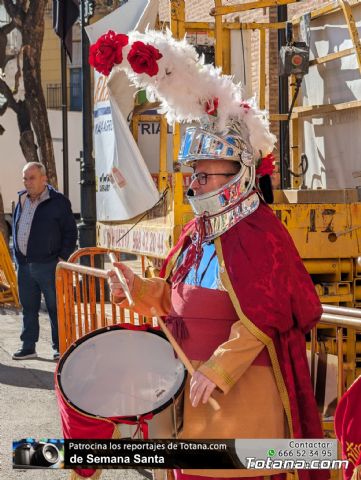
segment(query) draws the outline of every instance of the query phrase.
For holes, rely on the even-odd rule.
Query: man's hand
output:
[[[190,400],[193,407],[196,407],[201,399],[202,403],[206,403],[214,390],[216,388],[216,384],[210,380],[204,375],[200,372],[196,371],[193,375],[190,382]]]
[[[110,289],[114,302],[118,303],[123,300],[124,300],[125,296],[124,291],[114,270],[108,270],[108,282]],[[123,274],[127,283],[128,287],[131,293],[133,287],[135,275],[132,270],[123,263],[118,262],[114,263],[114,267],[118,268]]]

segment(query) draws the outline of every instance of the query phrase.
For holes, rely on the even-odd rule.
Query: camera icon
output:
[[[61,454],[56,444],[39,441],[40,442],[25,442],[17,446],[14,451],[13,462],[15,466],[20,467],[18,466],[47,467],[51,467],[58,463],[61,459]]]

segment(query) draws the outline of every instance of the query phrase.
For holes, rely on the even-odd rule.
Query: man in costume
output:
[[[335,431],[336,435],[342,446],[342,458],[348,460],[349,463],[346,469],[344,469],[344,480],[361,480],[361,418],[360,414],[361,388],[361,376],[359,376],[344,394],[337,405],[334,422]]]
[[[177,244],[166,259],[159,278],[145,279],[135,275],[123,263],[115,264],[123,271],[135,303],[135,309],[139,314],[164,316],[173,333],[197,370],[186,386],[183,438],[321,438],[322,432],[311,384],[307,362],[304,336],[321,317],[321,306],[312,283],[287,231],[264,201],[257,177],[270,172],[273,160],[271,154],[275,141],[264,115],[254,104],[242,100],[239,86],[211,65],[205,65],[194,50],[185,40],[177,42],[167,33],[149,31],[144,34],[132,32],[127,36],[110,32],[91,49],[91,61],[95,68],[102,69],[105,56],[109,60],[109,44],[114,50],[114,64],[126,72],[135,85],[147,89],[147,94],[160,100],[168,121],[188,121],[194,124],[185,131],[179,156],[181,165],[193,167],[192,181],[187,196],[196,217],[185,227]],[[273,471],[219,470],[187,470],[175,472],[177,479],[234,478],[283,480],[286,474]],[[122,289],[113,271],[109,279],[114,301],[126,306]],[[321,480],[329,478],[328,471],[298,471],[299,480]],[[211,393],[222,407],[216,413],[206,402]]]

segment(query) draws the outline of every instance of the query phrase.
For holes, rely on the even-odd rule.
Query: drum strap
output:
[[[150,413],[145,415],[140,415],[136,421],[133,421],[122,418],[118,418],[116,421],[120,424],[137,425],[137,428],[132,438],[136,437],[137,433],[141,430],[142,438],[144,439],[148,439],[149,437],[149,432],[148,425],[147,421],[151,420],[154,414]]]

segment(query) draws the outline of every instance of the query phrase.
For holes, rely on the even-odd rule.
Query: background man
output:
[[[39,312],[41,301],[41,293],[43,293],[51,324],[53,355],[54,360],[59,359],[59,347],[55,282],[55,271],[57,263],[60,259],[67,259],[75,249],[77,237],[77,231],[75,219],[72,212],[70,201],[60,193],[47,184],[47,180],[45,167],[41,163],[31,162],[23,168],[23,182],[26,190],[19,192],[19,200],[14,213],[13,230],[13,238],[18,278],[19,297],[23,310],[23,326],[21,335],[22,347],[13,355],[12,359],[19,360],[37,357],[35,346],[39,336]]]

